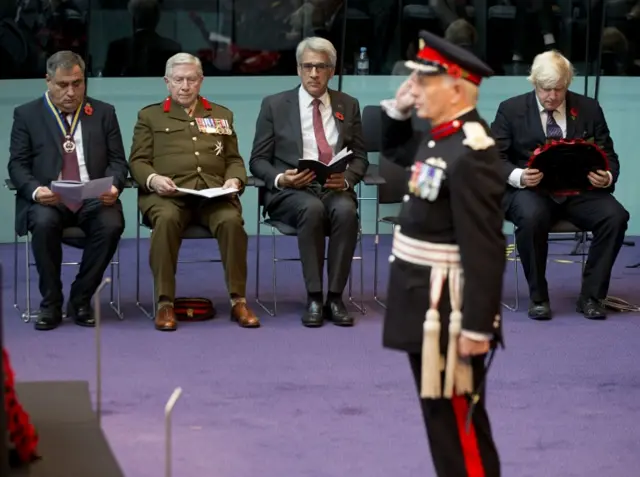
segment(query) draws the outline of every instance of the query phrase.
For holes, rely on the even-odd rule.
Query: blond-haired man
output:
[[[506,218],[516,225],[516,242],[530,292],[529,318],[548,321],[552,316],[545,273],[548,249],[548,234],[552,225],[559,219],[569,220],[576,226],[593,232],[593,239],[583,277],[582,288],[577,303],[577,311],[590,319],[605,319],[606,315],[600,301],[607,296],[613,265],[621,247],[630,215],[612,195],[619,175],[620,166],[603,112],[597,100],[569,91],[574,74],[572,64],[557,51],[547,51],[535,57],[528,80],[533,86],[533,91],[501,102],[491,128],[502,157],[508,184],[505,203]],[[560,196],[536,189],[543,177],[542,171],[526,167],[532,152],[547,140],[578,139],[593,140],[607,155],[609,171],[599,170],[587,174],[592,189],[573,196]]]

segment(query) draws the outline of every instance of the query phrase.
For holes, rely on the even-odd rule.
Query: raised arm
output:
[[[404,167],[409,167],[414,163],[417,150],[423,138],[424,133],[414,130],[411,118],[411,114],[402,113],[395,108],[395,100],[382,101],[381,136],[381,153],[384,157],[397,164]]]
[[[125,153],[119,124],[114,107],[109,107],[107,114],[106,121],[107,151],[109,163],[106,170],[106,176],[113,176],[113,185],[121,192],[124,187],[129,171]]]
[[[505,239],[502,231],[503,223],[502,201],[505,189],[505,184],[495,156],[489,151],[471,151],[456,162],[450,172],[451,205],[455,230],[459,245],[464,276],[463,302],[464,306],[462,327],[464,331],[502,338],[497,334],[501,331],[495,318],[500,313],[503,277],[506,260],[505,251]]]
[[[32,172],[33,162],[33,152],[30,135],[27,126],[27,118],[23,117],[18,108],[14,109],[13,124],[10,139],[10,155],[8,165],[8,171],[9,177],[17,189],[17,193],[25,199],[32,200],[34,194],[37,188],[43,185],[37,181]]]
[[[275,190],[275,181],[278,173],[273,164],[273,156],[275,148],[275,136],[272,109],[267,97],[262,102],[262,103],[256,123],[255,133],[249,165],[249,168],[252,175],[264,181],[268,189]]]

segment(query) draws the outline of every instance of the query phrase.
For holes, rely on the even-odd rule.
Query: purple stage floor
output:
[[[106,305],[103,309],[103,426],[127,477],[157,477],[163,474],[163,408],[174,387],[181,386],[184,392],[174,414],[174,475],[184,477],[410,477],[434,475],[409,367],[405,356],[381,348],[382,309],[371,300],[373,240],[365,236],[365,292],[368,314],[359,316],[356,327],[345,329],[330,324],[318,329],[302,328],[299,318],[305,298],[299,263],[279,264],[280,308],[276,318],[259,312],[264,327],[256,330],[241,329],[230,321],[220,264],[187,264],[179,266],[179,295],[212,297],[218,308],[218,317],[211,322],[183,324],[176,333],[159,333],[135,306],[135,241],[126,239],[121,245],[122,287],[125,321],[118,321]],[[554,262],[572,249],[570,243],[552,244],[548,275],[556,318],[543,324],[526,318],[526,286],[521,278],[521,312],[505,312],[506,350],[499,352],[490,374],[488,403],[506,477],[632,477],[640,467],[640,321],[637,314],[612,314],[607,322],[590,322],[574,312],[574,302],[580,287],[580,264]],[[52,332],[37,332],[12,309],[13,248],[1,245],[0,256],[5,268],[5,336],[19,380],[94,379],[94,331],[67,324]],[[638,258],[640,250],[624,247],[616,267],[610,293],[632,302],[640,302],[640,269],[624,269]],[[184,242],[184,258],[218,252],[214,242]],[[266,298],[270,289],[270,240],[262,244],[262,293]],[[143,245],[143,296],[149,301],[151,288],[146,240]],[[389,236],[381,247],[381,290],[385,290]],[[255,239],[251,239],[249,301],[254,297]],[[513,262],[509,262],[504,297],[514,296]],[[293,238],[278,238],[280,253],[297,250]],[[63,274],[67,290],[76,270],[69,266]],[[34,274],[32,281],[35,307],[39,298]]]

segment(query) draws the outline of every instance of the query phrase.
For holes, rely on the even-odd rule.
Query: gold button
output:
[[[171,129],[167,128],[165,130],[166,132],[170,132],[168,131]]]
[[[197,172],[201,172],[201,170],[202,170],[200,166],[197,167]]]
[[[197,137],[194,137],[192,138],[194,142],[195,141],[197,140]]]
[[[191,122],[190,125],[193,126],[196,124],[193,122]]]
[[[199,152],[197,150],[195,153],[196,156],[199,156]]]

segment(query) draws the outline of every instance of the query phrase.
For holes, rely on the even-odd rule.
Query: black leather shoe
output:
[[[75,324],[80,326],[87,327],[95,327],[95,320],[92,309],[89,305],[82,305],[76,306],[69,304],[67,308],[67,317],[73,320]]]
[[[590,299],[579,299],[576,306],[576,311],[583,314],[585,318],[593,320],[605,320],[607,316],[605,309],[601,306],[598,300]]]
[[[51,308],[42,308],[39,312],[36,320],[34,325],[34,329],[43,331],[48,330],[52,330],[56,328],[61,324],[62,320],[62,312],[61,308],[57,307]]]
[[[342,299],[331,299],[327,301],[325,306],[328,319],[338,326],[354,326],[354,321],[347,310]]]
[[[529,318],[540,321],[546,321],[551,320],[552,314],[549,302],[533,302],[529,305],[528,313]]]
[[[302,324],[307,327],[319,327],[323,325],[324,318],[323,313],[322,301],[316,300],[309,300],[306,310],[302,317]]]

